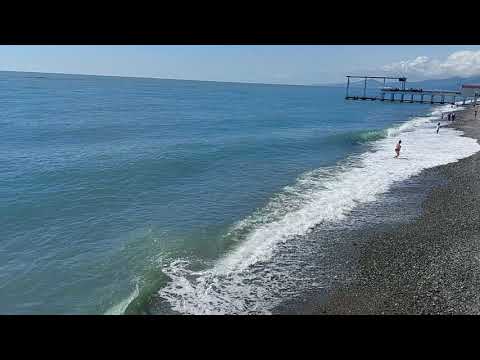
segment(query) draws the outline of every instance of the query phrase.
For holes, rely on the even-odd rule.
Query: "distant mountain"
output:
[[[461,80],[458,76],[453,78],[443,79],[428,80],[418,81],[407,82],[407,87],[421,88],[428,89],[433,89],[454,90],[458,90],[461,85]]]
[[[431,89],[454,90],[459,90],[462,84],[471,83],[480,83],[480,76],[476,76],[472,77],[465,78],[455,77],[446,79],[428,80],[421,81],[408,83],[414,87],[427,88]]]

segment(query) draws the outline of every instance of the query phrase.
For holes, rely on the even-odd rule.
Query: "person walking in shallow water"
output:
[[[436,132],[438,135],[440,127],[440,122],[437,123]]]
[[[401,146],[401,141],[400,139],[396,145],[395,149],[396,155],[394,158],[398,158],[400,154]]]

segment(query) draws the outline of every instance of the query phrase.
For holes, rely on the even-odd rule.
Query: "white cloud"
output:
[[[466,50],[452,53],[443,61],[425,56],[419,56],[415,59],[396,62],[383,66],[382,69],[387,72],[393,74],[407,75],[415,77],[428,78],[432,78],[451,77],[455,76],[464,77],[480,75],[480,51],[470,51]]]

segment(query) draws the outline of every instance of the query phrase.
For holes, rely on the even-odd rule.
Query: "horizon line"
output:
[[[85,76],[110,77],[120,78],[139,79],[163,80],[180,81],[187,81],[210,82],[220,83],[239,84],[269,85],[288,86],[311,86],[315,87],[326,86],[337,86],[342,84],[339,82],[320,83],[316,84],[314,83],[308,84],[299,84],[277,83],[272,83],[248,81],[234,81],[212,80],[187,79],[177,78],[167,78],[147,76],[139,76],[117,75],[96,74],[76,73],[50,72],[37,71],[15,70],[0,70],[0,74],[2,72],[24,73],[43,74],[62,75]]]
[[[159,80],[180,81],[187,81],[210,82],[216,83],[237,84],[265,85],[288,86],[325,87],[336,87],[343,86],[344,82],[340,81],[336,82],[316,83],[304,84],[274,83],[250,81],[237,81],[215,80],[186,79],[182,78],[168,78],[149,76],[140,76],[118,75],[97,74],[79,73],[50,72],[40,71],[12,70],[0,70],[0,72],[23,73],[41,74],[62,75],[108,77],[118,78],[139,79]],[[463,76],[457,75],[452,77],[413,79],[409,82],[415,82],[456,79],[466,79],[479,75]]]

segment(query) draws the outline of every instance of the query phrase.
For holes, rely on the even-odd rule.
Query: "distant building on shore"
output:
[[[476,98],[480,97],[480,84],[463,84],[461,90],[462,95],[465,97],[472,97]]]

